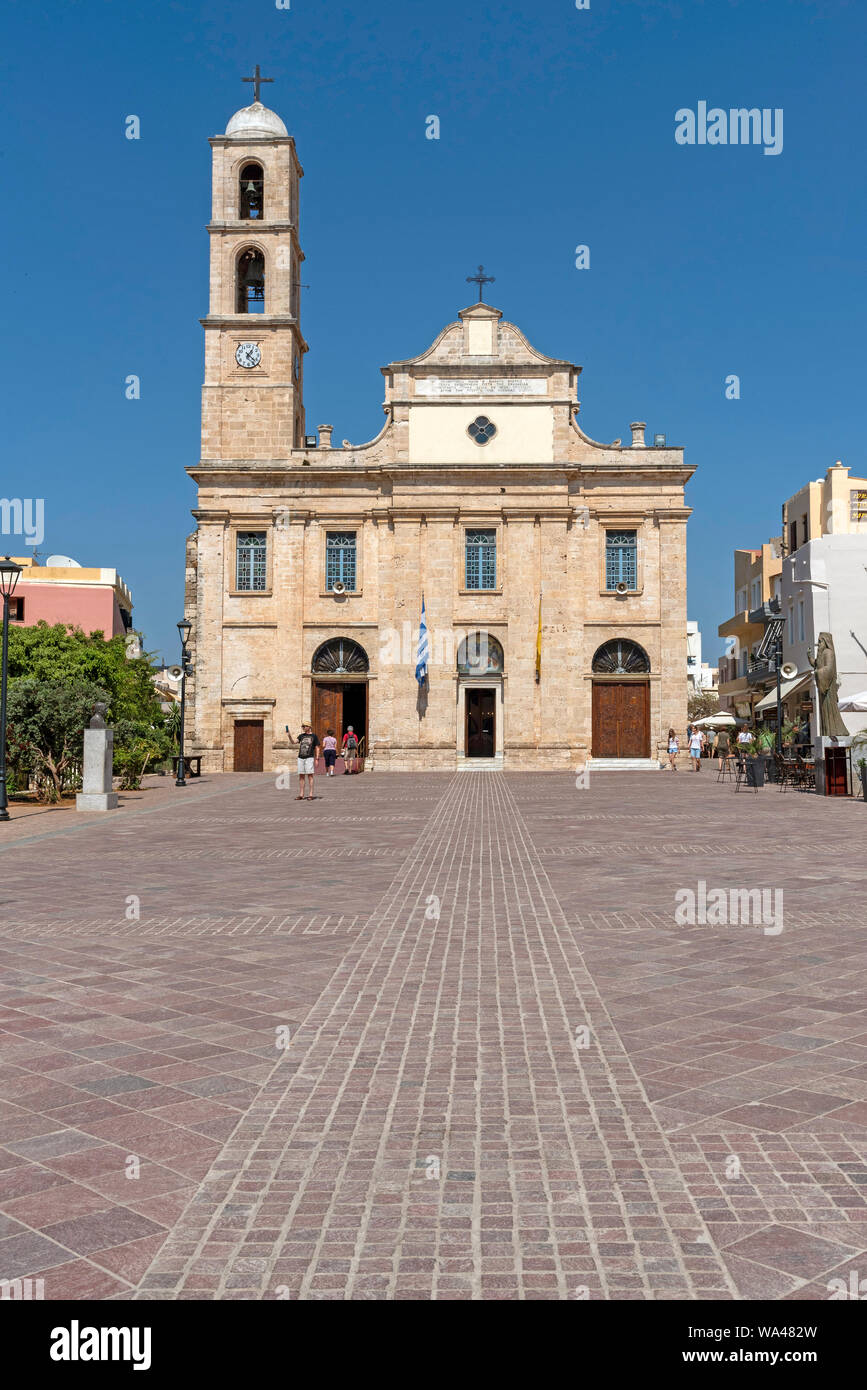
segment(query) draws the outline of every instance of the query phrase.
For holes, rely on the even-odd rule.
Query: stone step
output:
[[[502,753],[488,758],[472,758],[459,754],[457,764],[457,771],[497,771],[501,772],[505,769]]]
[[[658,771],[661,767],[659,760],[654,758],[592,758],[587,760],[587,768],[593,772],[602,771]]]

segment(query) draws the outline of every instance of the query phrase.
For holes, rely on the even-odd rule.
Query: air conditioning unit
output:
[[[342,594],[346,592],[346,585],[341,581],[336,581],[332,586],[332,592],[336,594]]]
[[[654,436],[654,447],[658,448],[662,448],[666,447],[666,438],[665,434],[656,433]]]
[[[625,581],[619,581],[615,587],[615,592],[619,594],[625,594],[629,592],[629,587]]]
[[[316,449],[318,446],[318,440],[317,436],[314,435],[310,436],[305,436],[305,448],[310,449]]]

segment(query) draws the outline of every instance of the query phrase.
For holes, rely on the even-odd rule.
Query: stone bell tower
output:
[[[281,460],[302,443],[305,427],[303,400],[303,359],[307,346],[300,331],[300,269],[304,258],[298,239],[300,165],[292,138],[279,116],[260,102],[257,66],[253,104],[234,113],[223,136],[213,137],[212,210],[210,226],[210,299],[208,316],[201,321],[205,330],[205,375],[202,417],[202,460]]]

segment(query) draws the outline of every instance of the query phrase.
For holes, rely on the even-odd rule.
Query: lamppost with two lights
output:
[[[0,561],[0,593],[3,603],[2,634],[2,673],[0,673],[0,821],[6,821],[10,819],[8,811],[6,755],[6,709],[7,687],[9,602],[12,596],[23,567],[7,556]]]
[[[181,700],[179,742],[179,752],[177,774],[175,785],[179,787],[186,786],[185,771],[184,742],[185,708],[185,687],[186,677],[192,670],[189,660],[189,653],[187,645],[193,623],[186,619],[178,622],[177,626],[181,641]]]

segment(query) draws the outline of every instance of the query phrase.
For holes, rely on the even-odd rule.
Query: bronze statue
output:
[[[812,648],[808,653],[808,660],[813,668],[815,675],[819,699],[820,734],[825,737],[832,738],[848,737],[849,732],[843,721],[838,707],[837,694],[839,687],[833,639],[830,633],[821,632],[818,639],[818,648],[814,655]]]
[[[96,702],[93,707],[93,714],[89,724],[90,729],[98,729],[106,727],[105,716],[107,708],[107,704],[103,702]]]

